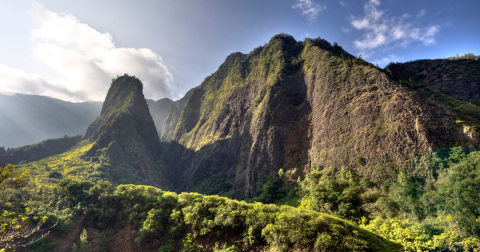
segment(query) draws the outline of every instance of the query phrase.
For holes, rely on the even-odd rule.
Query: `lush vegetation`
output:
[[[151,248],[156,248],[160,251],[194,251],[219,249],[221,246],[232,251],[266,248],[273,248],[283,252],[289,249],[296,249],[314,251],[400,251],[400,245],[381,238],[351,222],[312,210],[290,207],[238,201],[218,196],[206,196],[196,193],[185,193],[179,194],[168,192],[149,186],[121,185],[115,188],[108,182],[100,181],[94,182],[69,179],[63,179],[56,185],[44,187],[34,191],[26,188],[12,192],[17,196],[6,199],[10,206],[21,206],[25,204],[32,207],[27,213],[33,219],[44,214],[49,215],[49,221],[59,220],[57,231],[66,231],[78,216],[84,215],[89,225],[101,230],[113,227],[119,229],[127,222],[135,226],[133,237],[135,242]],[[84,231],[80,240],[72,250],[89,247],[86,231]]]
[[[23,241],[23,244],[20,241],[20,239],[25,239],[40,231],[40,228],[47,218],[46,216],[42,217],[40,222],[31,225],[28,221],[29,217],[24,215],[20,215],[12,211],[8,211],[4,209],[0,216],[0,252],[4,252],[7,249],[13,248],[18,245],[25,245],[33,243],[35,239],[30,242],[31,243]],[[13,165],[9,164],[4,167],[0,167],[0,194],[6,190],[17,187],[27,175],[29,171],[23,172],[19,172]],[[43,233],[36,239],[39,240],[49,233],[48,231]],[[31,209],[26,208],[26,212]]]
[[[349,171],[343,168],[339,171],[329,168],[320,169],[313,166],[313,172],[307,175],[298,185],[298,193],[302,199],[299,205],[300,209],[309,209],[334,215],[360,224],[360,226],[389,240],[403,245],[405,251],[480,251],[480,151],[465,149],[458,147],[441,149],[424,156],[406,166],[396,179],[392,179],[382,184],[373,184]],[[269,192],[270,196],[276,193],[282,193],[289,181],[283,180],[283,187],[274,187],[276,192]]]
[[[294,249],[348,251],[395,251],[401,243],[403,251],[478,251],[480,247],[480,175],[480,151],[455,147],[441,149],[419,158],[404,167],[397,177],[379,185],[359,177],[345,168],[340,169],[312,167],[313,171],[309,174],[292,179],[291,172],[281,170],[277,176],[268,177],[262,180],[259,191],[252,195],[244,194],[245,201],[238,201],[219,196],[206,196],[196,193],[176,194],[148,186],[120,185],[116,187],[102,179],[82,180],[89,177],[82,173],[61,174],[53,180],[31,179],[30,184],[18,189],[10,189],[1,194],[0,209],[22,212],[24,208],[29,207],[25,215],[38,222],[41,216],[49,216],[48,223],[59,222],[55,232],[66,232],[79,216],[84,215],[88,225],[104,231],[110,227],[122,228],[127,222],[134,226],[135,231],[132,238],[135,242],[160,251],[174,251],[223,250],[234,251],[258,248]],[[224,175],[218,174],[197,189],[231,192],[231,185],[226,182]],[[85,238],[76,243],[75,250],[90,246]],[[49,246],[49,242],[43,241],[44,246]],[[31,168],[34,163],[23,166]],[[256,203],[256,201],[278,205]]]
[[[79,143],[77,147],[69,151],[33,162],[19,164],[19,168],[30,171],[30,176],[26,178],[30,182],[27,186],[33,188],[49,185],[57,184],[61,179],[66,177],[95,182],[101,180],[107,180],[115,185],[122,184],[142,184],[143,179],[136,174],[130,167],[115,166],[115,168],[109,164],[109,158],[105,157],[105,149],[97,150],[96,154],[92,157],[88,157],[85,155],[91,148],[93,144],[84,141]]]

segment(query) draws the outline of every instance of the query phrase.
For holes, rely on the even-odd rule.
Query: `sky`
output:
[[[100,0],[65,1],[41,0],[34,1],[24,0],[9,1],[0,0],[0,92],[44,95],[75,102],[90,101],[103,101],[113,78],[126,73],[137,77],[144,83],[144,93],[146,98],[157,100],[161,98],[179,99],[190,89],[201,84],[205,78],[215,72],[229,54],[236,52],[248,53],[255,48],[268,42],[270,38],[279,33],[287,33],[299,40],[320,37],[332,43],[336,42],[350,53],[382,67],[391,62],[403,62],[420,59],[435,59],[470,53],[480,55],[480,33],[478,32],[480,0],[401,0],[241,0],[144,0],[140,1]]]

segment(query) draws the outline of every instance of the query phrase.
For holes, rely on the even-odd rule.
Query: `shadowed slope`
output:
[[[137,175],[143,178],[147,184],[168,188],[169,182],[165,175],[164,166],[159,138],[152,118],[149,112],[147,104],[142,93],[143,85],[137,78],[125,75],[114,80],[109,90],[103,106],[101,115],[90,125],[85,136],[90,142],[94,144],[90,150],[86,153],[86,157],[92,157],[103,155],[108,159],[108,163],[113,166],[129,167],[135,171]]]
[[[236,53],[229,56],[216,73],[210,76],[195,90],[181,113],[169,151],[167,164],[177,190],[189,190],[214,175],[224,173],[227,180],[235,184],[235,196],[242,198],[237,192],[247,191],[252,195],[257,189],[262,178],[277,173],[279,169],[296,170],[299,175],[309,172],[312,165],[319,167],[333,166],[337,168],[344,166],[374,182],[380,182],[393,177],[402,169],[405,163],[419,155],[440,147],[457,145],[478,146],[479,138],[474,129],[478,124],[478,118],[471,114],[458,114],[454,107],[439,101],[438,97],[402,84],[375,66],[349,54],[337,45],[333,45],[322,39],[299,41],[288,35],[281,34],[272,38],[266,46],[257,48],[247,55]]]

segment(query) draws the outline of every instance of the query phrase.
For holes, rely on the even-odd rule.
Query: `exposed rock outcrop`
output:
[[[115,79],[112,83],[102,108],[102,113],[89,127],[84,137],[94,144],[91,149],[87,152],[86,157],[92,157],[103,154],[113,168],[118,167],[126,168],[131,170],[145,181],[145,183],[167,189],[170,183],[166,175],[165,165],[163,161],[160,142],[156,128],[143,95],[143,85],[137,78],[126,75]]]
[[[171,180],[177,191],[190,190],[213,175],[224,173],[229,181],[235,184],[235,195],[244,190],[252,194],[257,188],[262,178],[277,173],[279,169],[289,170],[297,168],[304,173],[309,172],[312,166],[338,168],[345,166],[373,182],[379,182],[393,177],[404,168],[406,162],[437,148],[456,145],[478,146],[480,140],[474,129],[480,124],[474,114],[461,114],[438,94],[410,87],[371,64],[352,56],[336,45],[332,46],[323,39],[307,40],[298,42],[290,36],[281,34],[273,37],[265,47],[257,48],[247,55],[237,53],[231,54],[214,74],[206,78],[189,99],[180,116],[166,158]]]

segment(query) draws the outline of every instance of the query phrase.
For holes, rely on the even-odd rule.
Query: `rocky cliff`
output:
[[[112,83],[102,108],[101,114],[89,127],[84,137],[90,142],[94,143],[90,150],[85,154],[86,158],[90,158],[100,156],[105,159],[111,165],[113,169],[129,170],[144,180],[146,184],[154,185],[163,188],[169,188],[169,181],[166,176],[165,165],[163,160],[159,138],[156,128],[143,95],[143,85],[137,78],[126,75],[117,78]]]
[[[231,54],[215,73],[208,77],[192,94],[181,113],[166,158],[170,179],[177,191],[191,190],[202,183],[221,174],[234,185],[236,198],[245,190],[251,194],[257,189],[263,179],[278,172],[280,168],[299,176],[310,171],[312,167],[345,167],[375,183],[394,177],[397,173],[406,169],[405,164],[419,155],[444,146],[460,145],[474,147],[480,144],[477,130],[480,116],[476,111],[477,107],[429,89],[399,79],[386,71],[349,54],[336,44],[332,45],[321,38],[298,41],[288,35],[281,34],[272,38],[266,46],[257,48],[248,54],[237,53]]]

